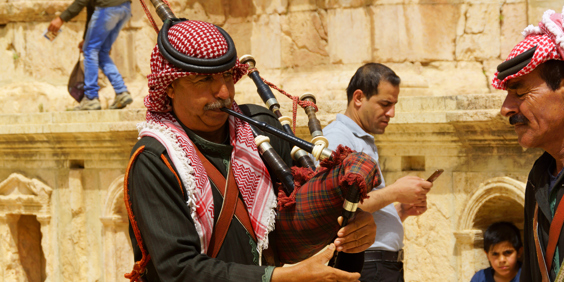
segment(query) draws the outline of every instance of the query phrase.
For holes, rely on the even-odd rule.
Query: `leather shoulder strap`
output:
[[[547,247],[545,260],[547,263],[547,269],[550,270],[552,266],[554,255],[556,250],[556,246],[559,240],[563,224],[564,224],[564,202],[562,199],[558,206],[553,219],[550,226],[549,235],[549,241]]]
[[[236,215],[239,220],[256,242],[256,237],[253,231],[247,211],[243,202],[239,197],[239,191],[234,176],[231,165],[228,170],[228,179],[227,184],[224,176],[220,173],[214,165],[209,162],[205,156],[195,147],[197,154],[205,169],[208,176],[218,189],[223,198],[223,201],[219,217],[216,221],[207,254],[211,257],[215,258],[219,252],[231,223],[234,215]]]
[[[533,219],[533,232],[535,244],[536,253],[540,272],[542,277],[542,282],[550,282],[548,275],[547,266],[546,268],[545,260],[540,243],[538,235],[538,204],[539,203],[535,204],[535,209]]]

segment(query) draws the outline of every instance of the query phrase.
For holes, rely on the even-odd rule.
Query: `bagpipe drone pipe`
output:
[[[275,235],[279,258],[282,263],[295,263],[314,255],[334,240],[340,227],[346,225],[356,211],[359,201],[367,197],[367,192],[380,184],[381,178],[377,164],[367,154],[355,152],[346,147],[339,147],[334,151],[327,149],[328,141],[321,135],[321,127],[315,116],[316,107],[314,95],[304,95],[299,103],[306,111],[310,119],[309,128],[314,138],[311,143],[295,137],[289,125],[292,120],[280,114],[280,105],[272,93],[269,85],[285,94],[289,95],[263,80],[254,66],[255,62],[252,56],[243,56],[240,62],[249,66],[248,74],[257,86],[257,91],[267,106],[281,121],[284,131],[279,130],[264,123],[256,121],[244,115],[226,108],[222,110],[250,124],[253,129],[256,144],[262,158],[274,173],[280,182],[277,186],[278,202]],[[215,26],[227,42],[227,53],[217,58],[211,59],[195,58],[182,53],[172,46],[168,38],[168,31],[173,25],[187,20],[176,17],[165,0],[150,0],[163,24],[162,29],[158,29],[144,2],[140,0],[150,21],[158,35],[157,43],[162,56],[173,65],[187,71],[208,74],[226,71],[234,67],[237,62],[237,56],[233,40],[222,28]],[[289,168],[269,144],[268,138],[260,134],[261,129],[294,145],[291,157],[302,166]],[[362,269],[363,253],[355,254],[347,254],[339,253],[332,266],[348,271],[358,272]],[[309,153],[320,161],[320,167],[316,169]],[[341,255],[351,255],[355,258],[340,259]],[[343,215],[342,225],[338,224],[337,217]],[[292,97],[297,104],[298,97]]]

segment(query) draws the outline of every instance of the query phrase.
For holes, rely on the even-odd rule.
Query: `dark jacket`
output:
[[[135,160],[131,168],[128,180],[129,191],[128,196],[130,198],[132,211],[135,216],[145,246],[152,257],[147,266],[146,277],[148,281],[262,281],[266,276],[266,266],[258,266],[258,259],[252,251],[256,246],[242,225],[234,217],[216,259],[201,254],[200,241],[190,214],[190,209],[186,203],[188,199],[174,174],[163,161],[163,157],[172,163],[165,148],[156,139],[149,137],[142,137],[132,150],[134,153],[140,146],[145,146],[144,150]],[[279,129],[283,129],[276,117],[265,108],[252,105],[240,105],[241,110],[258,120],[274,125]],[[285,161],[291,164],[290,146],[280,139],[269,136],[273,147]],[[143,257],[130,223],[130,235],[135,261],[139,261]],[[225,169],[221,169],[220,160],[207,154],[200,148],[203,154],[225,175]],[[222,206],[222,198],[217,189],[212,189],[215,208]],[[215,221],[219,216],[220,209],[214,209]],[[272,181],[276,180],[271,172]],[[172,166],[178,176],[176,167]]]
[[[63,21],[67,22],[78,15],[84,7],[88,6],[101,7],[112,7],[120,5],[126,2],[132,2],[129,0],[75,0],[66,10],[62,12],[60,16]]]
[[[535,248],[533,219],[536,202],[538,204],[538,210],[539,240],[544,254],[548,242],[550,225],[552,221],[552,214],[549,203],[549,187],[550,179],[549,172],[554,170],[556,163],[555,159],[549,154],[545,152],[542,156],[537,159],[529,174],[526,187],[525,198],[524,245],[524,255],[520,281],[523,282],[531,282],[542,281],[541,271],[538,262]],[[556,208],[564,195],[564,177],[561,175],[556,181],[553,189],[556,189]],[[564,260],[564,237],[561,233],[557,246],[561,264]],[[554,281],[556,274],[552,269],[549,273],[550,281]]]

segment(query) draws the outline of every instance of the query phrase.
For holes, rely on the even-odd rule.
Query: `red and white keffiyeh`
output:
[[[506,90],[506,82],[511,79],[523,76],[531,72],[541,64],[549,60],[564,60],[564,7],[561,15],[552,10],[547,10],[543,15],[542,20],[537,27],[530,25],[522,32],[525,39],[516,45],[511,52],[506,60],[507,61],[536,46],[538,46],[530,62],[526,66],[516,73],[506,77],[502,80],[497,78],[498,73],[497,71],[491,85],[497,89]]]
[[[207,174],[196,152],[193,144],[179,123],[170,112],[172,109],[170,100],[166,94],[166,89],[174,80],[194,73],[184,71],[173,66],[164,59],[156,46],[153,51],[151,61],[151,73],[148,77],[149,83],[149,94],[144,101],[147,108],[146,121],[138,125],[139,137],[148,136],[155,138],[164,145],[185,187],[188,197],[187,205],[189,206],[200,239],[202,254],[207,252],[213,230],[214,220],[214,208],[212,190]],[[274,229],[276,204],[277,204],[270,177],[266,167],[260,157],[249,125],[231,116],[228,121],[230,140],[233,149],[231,158],[234,177],[248,212],[253,229],[257,237],[257,249],[260,255],[263,249],[268,248],[268,233]],[[169,31],[169,40],[176,49],[193,57],[202,58],[215,58],[227,53],[227,44],[223,37],[212,24],[196,21],[187,21],[174,25]],[[232,69],[235,82],[244,75],[246,68],[238,62]],[[241,112],[234,101],[231,109]]]

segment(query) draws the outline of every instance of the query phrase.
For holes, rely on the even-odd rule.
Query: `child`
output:
[[[523,249],[519,229],[511,223],[507,222],[497,222],[488,227],[484,235],[484,249],[491,267],[478,271],[473,277],[471,282],[519,282],[519,278],[521,270],[518,260],[521,256]]]

